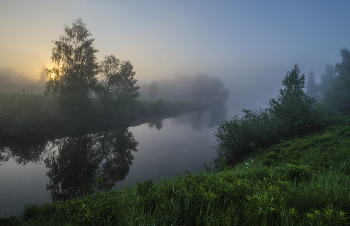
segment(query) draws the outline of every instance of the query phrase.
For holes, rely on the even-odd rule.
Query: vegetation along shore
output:
[[[267,101],[268,108],[256,110],[243,109],[244,117],[235,116],[221,120],[215,133],[218,142],[213,148],[217,154],[211,163],[205,163],[206,171],[198,174],[188,173],[166,181],[155,181],[147,180],[123,189],[100,192],[97,188],[94,195],[39,205],[27,204],[20,216],[0,217],[0,224],[9,225],[335,225],[350,225],[350,51],[345,48],[341,50],[342,61],[334,66],[328,65],[320,84],[316,84],[313,76],[309,76],[307,82],[297,63],[285,75],[278,96]],[[0,94],[0,121],[1,125],[0,137],[5,138],[33,135],[65,133],[69,131],[87,131],[126,125],[126,123],[147,121],[154,113],[168,115],[205,108],[219,102],[214,98],[207,98],[206,91],[200,90],[195,100],[175,101],[156,99],[149,101],[138,99],[140,95],[134,76],[133,68],[130,62],[121,62],[112,55],[107,56],[99,63],[95,62],[93,40],[81,20],[77,20],[71,28],[65,27],[67,37],[55,42],[52,59],[58,66],[46,71],[49,76],[47,81],[45,95],[24,94]],[[216,81],[219,86],[210,93],[215,93],[226,102],[228,91],[216,80],[199,74],[196,81]],[[77,59],[70,59],[62,49],[71,43],[66,40],[73,40],[88,50],[68,48]],[[150,84],[151,96],[155,97],[156,84]],[[82,53],[90,53],[85,58],[84,64],[80,62]],[[98,73],[102,78],[95,78]]]

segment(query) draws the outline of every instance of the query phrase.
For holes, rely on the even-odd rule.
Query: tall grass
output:
[[[188,173],[184,176],[180,175],[172,180],[155,183],[151,181],[140,182],[133,187],[66,201],[67,202],[44,204],[43,206],[27,205],[22,213],[13,224],[24,225],[194,225],[350,225],[350,153],[350,126],[343,126],[339,125],[317,134],[275,145],[270,148],[259,153],[233,168],[228,168],[222,172],[194,174]],[[8,220],[13,222],[13,218],[2,218],[0,222]]]

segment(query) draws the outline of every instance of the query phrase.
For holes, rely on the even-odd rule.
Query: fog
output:
[[[186,75],[177,75],[170,79],[158,80],[154,80],[152,81],[155,85],[156,88],[154,88],[156,92],[152,95],[152,90],[151,83],[149,84],[141,85],[140,88],[141,97],[156,98],[175,99],[190,100],[204,102],[210,104],[215,104],[221,105],[225,104],[229,96],[229,90],[224,87],[224,84],[221,79],[213,77],[203,74],[196,74],[192,76]]]
[[[42,93],[45,88],[41,76],[42,68],[52,68],[51,51],[54,45],[52,41],[58,40],[64,33],[64,25],[70,26],[77,18],[81,18],[94,39],[94,47],[99,51],[96,56],[98,60],[102,60],[104,56],[112,54],[121,60],[128,60],[133,64],[137,79],[141,88],[154,80],[159,83],[158,97],[166,96],[175,91],[169,88],[165,94],[165,85],[179,83],[177,90],[185,89],[189,90],[188,84],[182,84],[174,78],[183,75],[191,77],[200,74],[218,79],[229,92],[226,104],[237,109],[237,113],[243,108],[254,109],[267,107],[265,102],[278,94],[285,73],[298,63],[302,73],[314,72],[316,81],[319,81],[327,63],[334,64],[341,61],[339,50],[349,46],[350,29],[345,29],[350,18],[347,10],[350,6],[350,1],[340,1],[336,3],[325,1],[301,1],[291,2],[269,1],[223,1],[219,3],[211,1],[173,1],[127,2],[111,1],[107,2],[77,1],[72,2],[64,0],[59,3],[38,0],[29,2],[24,0],[14,1],[4,0],[0,9],[0,28],[2,32],[0,47],[0,92],[31,92]]]
[[[14,69],[10,68],[1,68],[0,71],[0,92],[7,93],[30,93],[43,94],[43,93],[45,89],[46,77],[46,73],[44,68],[43,68],[41,73],[40,74],[40,80],[34,80],[22,74],[17,73]]]

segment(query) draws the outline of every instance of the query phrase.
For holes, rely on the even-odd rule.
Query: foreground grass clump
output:
[[[3,217],[0,221],[11,220],[13,225],[162,225],[350,225],[350,152],[350,127],[337,126],[329,129],[325,132],[286,142],[272,147],[259,153],[255,158],[250,158],[233,168],[216,173],[188,174],[172,180],[155,183],[151,181],[140,182],[136,186],[67,201],[62,203],[52,203],[41,206],[27,205],[18,219]]]

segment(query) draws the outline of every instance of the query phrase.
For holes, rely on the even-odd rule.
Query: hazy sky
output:
[[[287,71],[291,69],[295,63],[299,64],[301,71],[307,73],[312,69],[318,77],[325,68],[326,63],[334,64],[341,60],[339,49],[350,46],[350,31],[349,27],[350,15],[350,0],[329,1],[313,0],[274,1],[262,0],[258,1],[242,0],[219,1],[193,0],[156,0],[92,1],[76,0],[72,1],[62,0],[58,1],[42,0],[0,0],[0,68],[9,67],[24,75],[37,79],[43,66],[52,67],[51,58],[52,41],[64,34],[64,24],[70,26],[77,18],[81,18],[95,39],[94,46],[99,52],[97,58],[102,61],[104,55],[111,54],[122,60],[130,60],[136,72],[136,78],[140,81],[149,81],[156,78],[172,76],[176,74],[187,74],[202,73],[222,78],[226,85],[232,88],[231,95],[249,95],[241,90],[247,90],[248,84],[252,91],[265,87],[265,91],[261,90],[267,97],[272,97],[268,92],[277,93],[279,86],[271,92],[271,87],[281,84],[281,80]],[[257,93],[251,98],[267,98]]]

